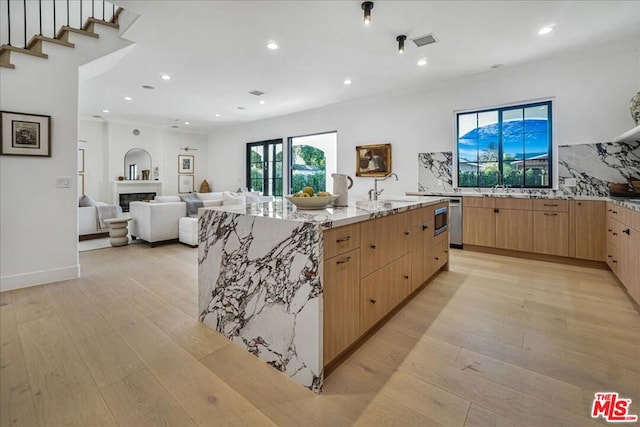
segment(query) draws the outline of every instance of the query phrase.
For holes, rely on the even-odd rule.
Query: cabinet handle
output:
[[[340,243],[350,241],[351,237],[352,236],[346,236],[348,237],[338,239],[337,238],[336,243]]]
[[[375,244],[371,244],[370,247],[372,249],[376,249],[376,245]]]
[[[613,236],[617,236],[618,234],[614,232],[613,235]]]
[[[617,260],[614,260],[611,262],[616,263],[617,263]]]
[[[559,205],[557,204],[543,204],[545,206],[552,207],[556,207]]]
[[[612,232],[612,229],[608,229],[608,232]]]
[[[583,204],[581,202],[577,202],[577,205],[580,206]]]
[[[341,260],[336,261],[336,264],[341,264],[349,262],[351,259],[351,258],[349,255],[348,257],[340,259]]]
[[[405,231],[404,234],[408,236],[411,234],[407,231]]]
[[[444,253],[448,253],[449,251],[448,250],[444,250]]]
[[[628,229],[623,230],[623,233],[627,233],[625,234],[630,235],[630,228],[626,228]]]
[[[613,214],[617,214],[618,212],[614,210],[615,211],[612,211]]]
[[[499,213],[499,209],[498,208],[494,208],[494,213]]]
[[[423,231],[429,228],[428,225],[424,224],[422,224],[422,229]]]
[[[376,300],[374,299],[370,299],[370,303],[373,304],[377,303],[376,302]]]
[[[439,260],[439,257],[435,257],[435,260]]]
[[[608,258],[612,258],[612,255],[607,255]]]
[[[555,213],[544,213],[545,216],[556,216],[559,214]]]
[[[404,280],[405,279],[409,279],[409,276],[407,275],[403,275]]]
[[[612,212],[612,209],[608,209],[608,212]]]

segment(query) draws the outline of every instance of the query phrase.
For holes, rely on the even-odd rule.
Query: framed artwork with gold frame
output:
[[[391,144],[378,144],[374,145],[362,145],[356,147],[356,176],[363,177],[383,177],[389,175],[392,171],[392,159]]]

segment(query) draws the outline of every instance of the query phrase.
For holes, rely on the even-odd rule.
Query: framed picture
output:
[[[391,144],[380,144],[376,145],[364,145],[356,147],[356,176],[365,177],[381,177],[386,176],[392,172],[392,165]]]
[[[178,155],[178,174],[194,174],[194,155]]]
[[[78,172],[80,173],[84,173],[85,171],[85,150],[83,149],[78,149]]]
[[[190,193],[194,191],[194,175],[179,175],[178,178],[178,193]]]
[[[0,154],[5,155],[35,156],[46,157],[51,157],[51,141],[50,136],[51,116],[11,112],[5,111],[0,111],[0,133],[1,139],[0,150]]]

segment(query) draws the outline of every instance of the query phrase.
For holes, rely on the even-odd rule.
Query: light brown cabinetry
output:
[[[569,235],[570,251],[569,256],[574,256],[575,258],[598,261],[605,261],[606,257],[606,203],[603,201],[571,201],[569,205],[570,225]]]
[[[360,333],[364,333],[381,319],[410,294],[411,290],[411,254],[407,254],[362,279],[360,285],[361,291],[361,295],[360,299],[361,303]]]
[[[323,351],[324,362],[327,363],[331,361],[360,336],[360,249],[354,249],[345,253],[324,260],[323,296],[324,300],[323,325],[323,340],[324,344]]]
[[[360,247],[360,223],[359,223],[326,230],[324,233],[324,258],[330,258],[353,249]]]
[[[463,197],[463,244],[492,247],[495,247],[495,242],[496,232],[494,199],[481,197]]]
[[[636,302],[640,304],[640,213],[611,203],[607,203],[607,226],[606,230],[607,234],[606,241],[607,263],[631,296]]]
[[[531,252],[533,243],[532,238],[533,222],[531,208],[532,210],[532,200],[528,199],[515,199],[503,198],[505,199],[495,199],[496,229],[495,247],[505,249]]]
[[[361,253],[361,278],[369,274],[405,254],[409,251],[410,245],[408,219],[409,212],[390,215],[380,218],[367,221],[361,223],[361,239],[360,243]]]
[[[533,252],[552,255],[569,257],[569,234],[568,201],[564,200],[534,199],[533,202]]]

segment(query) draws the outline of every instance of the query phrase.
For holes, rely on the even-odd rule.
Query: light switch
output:
[[[577,184],[577,182],[575,178],[565,178],[564,183],[565,186],[570,187],[575,187]]]
[[[57,177],[56,180],[56,187],[59,188],[70,188],[71,186],[71,178],[68,176],[64,176],[62,177]]]

